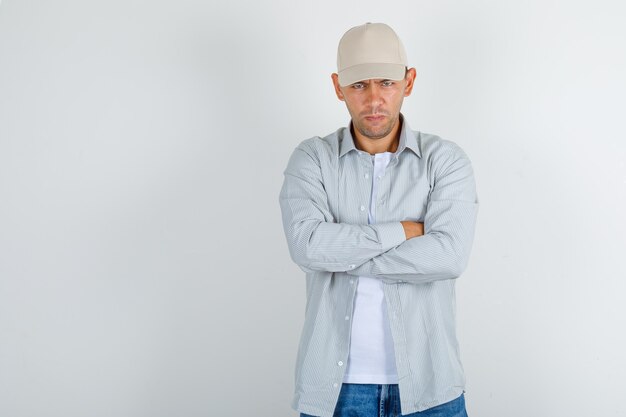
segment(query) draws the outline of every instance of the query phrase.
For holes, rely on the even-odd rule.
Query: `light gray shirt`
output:
[[[349,128],[342,128],[324,138],[316,137],[303,141],[293,152],[284,173],[284,181],[279,198],[284,229],[291,257],[306,274],[307,299],[304,324],[297,356],[293,408],[299,412],[324,417],[332,417],[341,386],[349,353],[350,333],[354,299],[359,275],[382,279],[395,353],[402,414],[418,412],[455,399],[464,391],[465,382],[456,335],[455,314],[455,280],[466,267],[471,249],[478,206],[473,173],[469,159],[457,145],[433,135],[412,131],[403,119],[398,147],[378,185],[376,208],[376,224],[368,224],[368,208],[372,187],[373,163],[369,154],[356,148]],[[406,240],[402,220],[424,222],[424,236]]]

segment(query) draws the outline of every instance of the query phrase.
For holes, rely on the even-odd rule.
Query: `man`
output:
[[[345,32],[338,46],[338,73],[331,74],[337,98],[345,103],[352,119],[350,125],[322,138],[316,137],[303,141],[294,151],[289,161],[280,195],[283,223],[291,257],[306,273],[307,302],[304,325],[297,358],[295,395],[292,406],[304,416],[336,417],[353,416],[466,416],[464,401],[464,378],[455,331],[455,281],[467,264],[473,238],[477,204],[472,168],[467,157],[459,147],[436,136],[411,130],[400,111],[403,99],[411,94],[416,74],[415,68],[408,68],[405,51],[395,32],[385,24],[368,23]]]

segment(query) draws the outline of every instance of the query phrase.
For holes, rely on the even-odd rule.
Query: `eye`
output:
[[[381,83],[382,86],[386,87],[390,87],[394,85],[394,82],[390,80],[383,80]]]
[[[352,88],[357,89],[361,89],[365,87],[365,84],[360,82],[359,82],[352,84]]]

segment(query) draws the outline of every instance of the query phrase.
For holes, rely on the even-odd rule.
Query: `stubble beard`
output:
[[[355,123],[353,119],[353,124],[360,134],[367,138],[372,139],[380,139],[385,137],[391,133],[399,119],[397,116],[396,118],[390,119],[387,124],[378,127],[374,129],[369,128],[359,121]]]

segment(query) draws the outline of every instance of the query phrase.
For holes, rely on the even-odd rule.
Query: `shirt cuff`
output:
[[[406,239],[406,235],[404,231],[404,228],[400,222],[391,222],[387,223],[384,223],[372,225],[377,231],[379,239],[380,240],[383,252],[385,252],[403,243]]]

